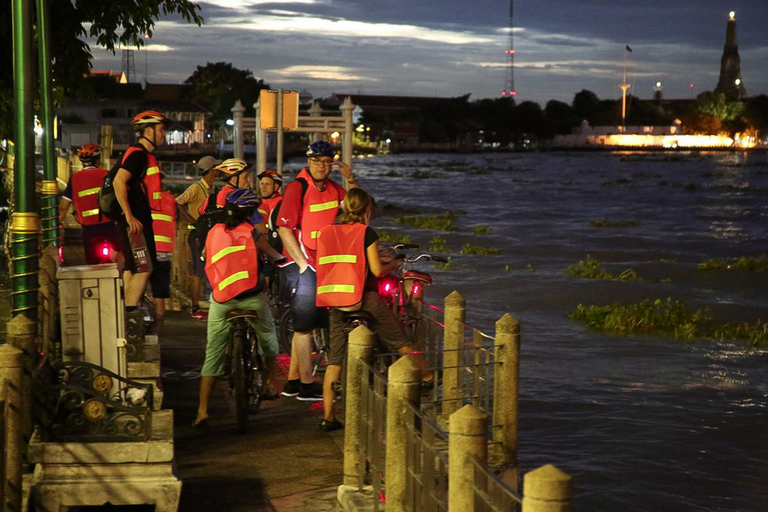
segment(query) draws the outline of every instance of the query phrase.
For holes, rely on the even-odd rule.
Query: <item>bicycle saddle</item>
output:
[[[349,323],[354,321],[359,320],[364,322],[373,323],[374,319],[372,315],[368,312],[363,310],[357,310],[359,311],[347,312],[342,312],[342,318],[344,322]]]
[[[239,318],[245,318],[258,317],[257,312],[252,310],[243,310],[238,309],[230,311],[226,314],[226,320],[228,321],[233,320]]]
[[[426,273],[414,271],[405,271],[403,277],[405,279],[413,279],[421,281],[431,285],[432,279],[430,275]]]

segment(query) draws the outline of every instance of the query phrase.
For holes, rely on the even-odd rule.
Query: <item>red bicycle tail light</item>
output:
[[[378,279],[378,289],[379,295],[386,299],[391,299],[394,295],[397,289],[397,283],[392,276],[383,276]]]

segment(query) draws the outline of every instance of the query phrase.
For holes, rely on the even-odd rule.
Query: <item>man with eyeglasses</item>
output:
[[[311,331],[327,322],[327,310],[316,307],[316,281],[315,258],[317,247],[316,233],[322,228],[333,223],[346,193],[345,189],[329,178],[332,168],[338,166],[350,189],[358,186],[350,167],[345,163],[333,160],[336,155],[335,147],[326,141],[317,141],[310,145],[307,153],[308,164],[286,188],[277,223],[285,254],[292,260],[282,267],[283,289],[292,292],[291,307],[294,332],[293,336],[288,380],[282,392],[283,396],[293,396],[302,401],[322,401],[322,387],[314,384],[311,360]]]

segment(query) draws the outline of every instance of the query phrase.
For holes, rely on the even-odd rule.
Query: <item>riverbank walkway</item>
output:
[[[191,426],[197,410],[200,366],[203,360],[206,336],[206,323],[191,320],[186,311],[176,312],[169,311],[166,316],[165,333],[160,338],[164,396],[163,407],[174,410],[174,432],[177,476],[183,483],[179,508],[180,512],[265,512],[336,511],[341,509],[337,502],[337,489],[343,478],[343,430],[330,433],[321,432],[318,427],[321,410],[319,404],[300,402],[293,398],[282,397],[275,402],[264,402],[260,411],[252,417],[247,434],[236,433],[233,403],[227,396],[226,386],[218,384],[211,399],[209,430],[200,430]],[[281,360],[278,376],[281,388],[286,377],[287,360]]]

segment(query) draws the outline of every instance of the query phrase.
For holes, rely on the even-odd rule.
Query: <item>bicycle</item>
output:
[[[419,244],[405,244],[401,243],[392,245],[382,244],[380,250],[383,259],[388,258],[402,261],[397,270],[378,278],[379,293],[403,324],[409,340],[414,344],[420,341],[423,313],[424,287],[432,285],[432,278],[430,274],[414,269],[413,264],[421,260],[448,263],[447,259],[440,256],[427,253],[422,253],[416,256],[409,256],[401,251],[405,249],[419,249]]]
[[[257,347],[258,340],[249,320],[258,316],[255,311],[247,310],[233,310],[226,314],[226,320],[231,329],[229,349],[227,360],[229,385],[231,392],[234,396],[237,430],[242,433],[247,430],[248,416],[257,413],[264,397],[266,384],[263,373],[266,367]]]

